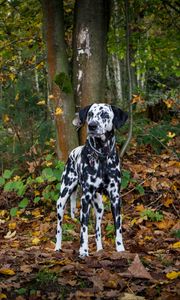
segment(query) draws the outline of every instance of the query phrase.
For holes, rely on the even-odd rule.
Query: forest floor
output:
[[[120,299],[125,300],[146,299],[171,300],[180,299],[179,263],[180,251],[180,229],[178,195],[178,184],[179,164],[176,157],[172,152],[164,152],[160,155],[153,154],[151,150],[135,147],[128,152],[123,160],[123,168],[131,172],[133,180],[129,182],[128,189],[122,190],[123,202],[123,237],[126,251],[121,253],[115,252],[113,225],[112,217],[108,200],[105,198],[105,211],[102,224],[102,229],[104,250],[96,253],[94,231],[94,220],[92,212],[89,228],[89,240],[90,256],[84,259],[78,257],[80,225],[78,219],[74,221],[69,216],[68,208],[64,218],[63,232],[63,251],[59,253],[54,252],[56,225],[56,214],[55,205],[33,205],[20,211],[16,217],[11,217],[8,210],[13,202],[19,201],[13,193],[1,192],[0,203],[4,205],[0,212],[0,299],[16,300],[59,299]],[[138,181],[138,187],[133,184]]]

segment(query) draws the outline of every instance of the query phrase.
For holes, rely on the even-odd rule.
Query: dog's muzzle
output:
[[[89,132],[93,132],[97,130],[98,124],[97,122],[92,121],[92,122],[88,124],[88,126]]]

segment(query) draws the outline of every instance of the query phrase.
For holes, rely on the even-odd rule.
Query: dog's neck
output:
[[[105,138],[103,140],[101,137],[89,136],[88,135],[87,142],[88,144],[92,150],[92,151],[96,153],[96,155],[100,156],[101,157],[106,157],[111,155],[115,150],[115,141],[114,130],[111,131],[104,134]]]

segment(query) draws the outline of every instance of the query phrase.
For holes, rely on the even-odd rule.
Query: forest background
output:
[[[0,231],[0,239],[2,246],[2,259],[0,269],[2,280],[0,299],[6,298],[11,299],[35,299],[60,294],[69,299],[81,299],[81,292],[92,300],[95,296],[108,299],[133,296],[145,299],[170,299],[178,295],[178,264],[176,258],[180,246],[179,242],[180,232],[179,221],[178,186],[179,164],[178,160],[179,134],[179,84],[180,6],[177,0],[125,0],[95,0],[64,0],[40,1],[0,0],[0,151],[1,155],[0,200],[0,221],[3,225]],[[85,140],[85,129],[78,133],[72,125],[73,116],[79,109],[94,102],[104,102],[119,106],[124,110],[129,112],[129,123],[116,134],[117,141],[121,154],[126,141],[130,141],[122,159],[122,186],[125,241],[129,254],[116,257],[116,264],[108,257],[113,257],[113,227],[108,200],[104,199],[106,207],[103,226],[104,240],[106,251],[85,264],[73,265],[75,252],[68,252],[50,262],[54,242],[56,217],[55,204],[59,196],[60,178],[69,151]],[[66,249],[78,245],[79,223],[69,219],[67,213],[64,228]],[[138,261],[139,273],[133,273],[133,265],[136,253],[142,259]],[[9,258],[5,258],[7,249],[11,244],[11,251]],[[83,276],[82,268],[89,274],[90,280]],[[59,283],[57,288],[50,288],[53,282]],[[142,268],[151,273],[140,275]],[[33,268],[30,262],[30,255],[33,256]],[[27,281],[23,279],[24,273],[28,275]],[[50,261],[45,265],[46,255]],[[44,257],[39,256],[43,249]],[[12,263],[14,255],[17,259]],[[62,266],[67,268],[62,272]],[[98,289],[96,281],[100,284]],[[132,276],[135,281],[131,282]]]

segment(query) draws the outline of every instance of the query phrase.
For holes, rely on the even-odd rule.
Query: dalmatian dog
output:
[[[79,128],[87,122],[87,139],[85,145],[75,148],[70,154],[63,173],[61,187],[60,196],[57,202],[57,217],[58,215],[56,242],[56,251],[61,250],[62,234],[62,225],[64,210],[68,199],[70,198],[72,204],[71,209],[71,215],[74,216],[76,192],[79,184],[82,190],[80,220],[81,224],[80,237],[80,248],[79,253],[80,257],[88,256],[88,222],[91,205],[95,208],[96,224],[95,233],[97,251],[102,250],[101,231],[101,222],[104,209],[103,207],[102,194],[106,194],[110,200],[116,235],[115,242],[117,251],[124,251],[122,236],[121,219],[120,212],[121,206],[120,189],[121,179],[119,159],[117,152],[114,131],[122,126],[128,118],[127,114],[120,109],[114,106],[106,104],[93,104],[80,110],[73,122],[73,124]]]

